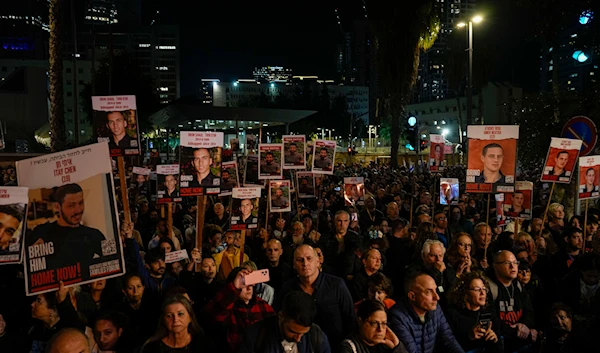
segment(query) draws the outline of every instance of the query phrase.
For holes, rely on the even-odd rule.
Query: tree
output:
[[[400,130],[400,119],[404,119],[404,107],[408,102],[417,77],[420,51],[429,49],[433,44],[440,28],[438,14],[438,2],[434,0],[385,2],[372,0],[368,2],[369,20],[374,38],[374,43],[376,66],[381,88],[391,120],[391,163],[393,167],[398,165],[397,157],[399,148]]]
[[[56,152],[64,149],[66,138],[65,133],[64,110],[63,62],[63,28],[62,17],[64,0],[51,0],[49,6],[49,24],[50,28],[49,45],[49,87],[50,109],[50,127],[51,151]]]

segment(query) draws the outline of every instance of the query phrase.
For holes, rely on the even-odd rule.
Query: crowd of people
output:
[[[598,233],[599,209],[590,208],[587,213],[566,219],[564,206],[551,201],[545,218],[546,200],[536,192],[531,220],[514,219],[500,226],[496,223],[494,204],[486,204],[487,194],[461,194],[455,205],[439,206],[439,176],[419,168],[371,165],[335,165],[335,174],[320,179],[318,197],[311,199],[291,198],[292,213],[266,213],[266,200],[261,200],[258,216],[260,228],[244,233],[230,229],[230,218],[240,210],[231,209],[231,197],[207,197],[204,227],[196,230],[197,199],[187,200],[173,208],[172,227],[163,211],[151,201],[145,177],[136,176],[130,188],[131,221],[122,219],[120,232],[127,268],[126,276],[68,287],[26,298],[22,265],[0,266],[0,352],[260,352],[327,353],[399,352],[422,353],[445,352],[594,352],[594,332],[600,328],[600,238]],[[344,176],[364,177],[365,206],[345,205],[343,190]],[[165,253],[186,249],[190,259],[165,264]],[[269,281],[246,285],[253,271],[269,269]],[[465,167],[447,167],[441,176],[465,179]],[[198,231],[202,234],[203,244],[195,244]]]

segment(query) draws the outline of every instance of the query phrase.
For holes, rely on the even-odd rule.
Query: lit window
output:
[[[151,44],[144,44],[140,43],[139,46],[141,48],[146,48],[151,46]]]

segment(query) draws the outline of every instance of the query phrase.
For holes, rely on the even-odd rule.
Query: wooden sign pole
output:
[[[589,199],[586,199],[585,211],[584,216],[583,235],[583,252],[585,253],[586,248],[585,243],[586,245],[587,231],[588,212],[588,207]]]
[[[545,210],[543,217],[542,227],[541,227],[539,235],[541,236],[542,234],[547,217],[547,213],[552,200],[552,197],[553,193],[556,183],[552,183],[552,185]]]
[[[246,229],[242,229],[244,230],[241,230],[240,235],[241,239],[240,240],[240,266],[244,261],[244,256],[245,242],[246,234],[247,230]]]
[[[489,209],[491,194],[488,194],[487,204],[486,215],[486,226],[489,227]],[[483,259],[487,259],[487,252],[489,245],[490,244],[486,242],[486,245],[484,249],[484,255]],[[487,228],[486,230],[486,238],[487,236]],[[490,241],[491,243],[491,240]]]
[[[196,230],[195,247],[199,249],[202,253],[203,241],[203,231],[205,214],[206,200],[206,195],[197,196],[197,202],[196,225]],[[200,272],[200,264],[196,264],[195,268],[196,272]],[[210,256],[210,254],[202,254],[202,257],[206,256]]]
[[[171,237],[173,233],[173,203],[168,203],[168,205],[167,212],[168,212],[167,216],[168,234],[168,238],[172,238]]]
[[[129,206],[128,193],[124,163],[124,157],[120,156],[117,158],[121,192],[122,202],[124,214],[124,221],[129,222],[131,221],[130,209]]]

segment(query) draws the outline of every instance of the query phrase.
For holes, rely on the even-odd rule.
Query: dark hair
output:
[[[559,312],[560,311],[565,311],[565,314],[566,312],[568,318],[572,319],[573,317],[573,312],[571,308],[565,304],[561,302],[554,302],[551,307],[550,314],[551,316]]]
[[[317,312],[315,301],[312,296],[302,291],[292,291],[286,295],[283,299],[281,310],[281,314],[284,316],[284,320],[291,320],[304,327],[311,327]]]
[[[265,156],[269,155],[274,156],[273,152],[267,152],[266,151]]]
[[[48,309],[49,309],[57,310],[58,301],[56,297],[55,292],[45,292],[47,293],[38,294],[42,296],[43,296],[46,302]]]
[[[158,248],[160,248],[160,245],[163,243],[168,243],[171,247],[172,251],[176,251],[174,243],[170,238],[166,237],[162,237],[161,239],[160,237],[158,244]]]
[[[387,313],[387,311],[383,303],[379,301],[375,300],[365,300],[358,305],[357,313],[357,317],[364,321],[368,319],[372,314],[379,311],[383,311]]]
[[[163,251],[158,247],[151,249],[147,252],[146,253],[144,259],[145,263],[149,265],[160,260],[164,260],[165,259],[165,255]]]
[[[499,148],[503,149],[502,146],[497,143],[490,143],[483,148],[482,153],[483,156],[486,156],[487,152],[489,148]]]
[[[491,297],[489,294],[490,290],[489,281],[487,277],[480,271],[473,271],[471,272],[467,272],[458,277],[454,284],[450,290],[448,296],[448,303],[449,303],[459,308],[465,308],[465,303],[468,291],[470,287],[472,281],[476,279],[480,279],[483,283],[486,289],[488,294],[486,299],[486,303],[485,308],[490,303]]]
[[[0,205],[0,212],[13,217],[18,220],[19,223],[23,220],[24,206],[21,204],[11,204],[9,205]]]
[[[569,238],[575,234],[578,233],[583,233],[583,231],[581,228],[575,227],[568,227],[566,228],[565,228],[562,234],[563,237]]]
[[[562,154],[567,154],[567,155],[569,154],[568,151],[565,150],[558,152],[556,156],[557,159],[559,155]]]
[[[409,274],[405,276],[404,284],[405,294],[408,294],[414,287],[416,283],[418,277],[425,276],[429,276],[427,273],[423,272],[415,272]]]
[[[99,320],[109,321],[117,328],[125,328],[128,322],[128,318],[124,313],[117,311],[112,310],[108,311],[104,311],[99,314],[96,318],[94,322],[94,326]]]
[[[367,281],[368,286],[369,290],[377,291],[380,290],[384,291],[390,298],[393,294],[393,285],[390,279],[381,272],[377,272],[370,276]]]
[[[587,175],[588,172],[590,171],[594,171],[595,172],[594,168],[592,167],[590,168],[588,168],[585,173]]]
[[[62,206],[62,204],[66,195],[79,193],[84,191],[82,189],[78,184],[72,183],[71,184],[67,184],[59,187],[54,191],[54,199],[58,204]]]
[[[127,287],[130,280],[135,277],[139,279],[143,286],[143,282],[141,277],[137,274],[127,274],[123,277],[122,282],[123,289],[125,289]]]

